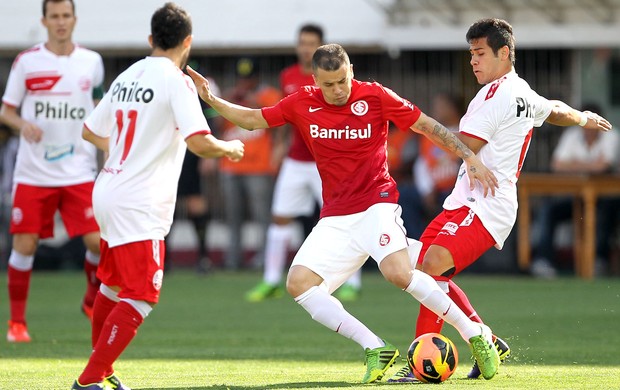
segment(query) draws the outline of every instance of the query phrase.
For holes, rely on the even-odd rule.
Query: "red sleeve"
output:
[[[299,93],[294,93],[284,98],[274,105],[273,106],[265,107],[261,109],[263,117],[264,117],[270,127],[278,127],[290,122],[287,118],[289,118],[294,109],[294,102],[298,94]]]
[[[402,130],[407,130],[416,122],[422,113],[420,109],[408,100],[401,97],[387,87],[381,87],[382,92],[380,94],[383,105],[384,114],[386,119],[394,123],[394,125]]]
[[[278,103],[275,106],[265,107],[261,109],[263,117],[264,117],[268,124],[268,127],[276,127],[284,125],[286,122],[284,119],[282,111]]]

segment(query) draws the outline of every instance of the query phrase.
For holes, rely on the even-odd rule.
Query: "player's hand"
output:
[[[585,126],[582,127],[593,130],[608,131],[612,129],[612,125],[606,119],[595,113],[587,111],[582,112],[588,117],[588,121],[587,121]]]
[[[238,140],[230,140],[232,141],[227,141],[227,142],[229,149],[226,153],[226,157],[228,157],[231,161],[236,162],[240,161],[243,158],[244,154],[244,145],[242,141]]]
[[[27,121],[20,129],[20,133],[28,143],[36,143],[40,142],[42,138],[43,132],[38,126]]]
[[[473,191],[477,180],[482,185],[484,198],[486,197],[490,191],[491,195],[495,197],[495,188],[498,188],[498,181],[493,172],[484,165],[476,155],[473,155],[465,160],[466,166],[466,170],[469,180],[470,186],[470,190]]]
[[[212,101],[213,96],[209,87],[209,83],[207,79],[199,73],[194,70],[187,64],[186,69],[188,74],[192,79],[195,85],[199,95],[204,101],[208,103]]]

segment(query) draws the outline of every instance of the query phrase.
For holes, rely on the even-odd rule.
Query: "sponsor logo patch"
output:
[[[454,235],[458,229],[459,226],[456,224],[452,222],[447,222],[442,228],[441,230],[446,232],[451,235]]]

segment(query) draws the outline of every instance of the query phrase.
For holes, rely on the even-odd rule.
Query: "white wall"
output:
[[[485,1],[462,0],[425,2],[421,0],[406,0],[407,9],[397,14],[403,22],[399,27],[389,23],[387,13],[381,9],[394,5],[396,0],[176,0],[191,13],[194,21],[195,49],[246,49],[287,48],[292,46],[296,30],[305,22],[316,22],[325,28],[328,41],[341,43],[345,46],[400,48],[466,48],[464,37],[467,27],[475,20],[482,17],[505,17],[513,24],[519,48],[538,47],[620,47],[620,22],[602,23],[599,19],[602,11],[591,13],[584,11],[584,6],[593,7],[597,2],[570,0],[549,3],[562,4],[562,10],[556,12],[549,6],[551,15],[536,11],[521,0]],[[78,23],[75,36],[77,42],[94,49],[145,49],[151,15],[154,10],[163,4],[165,0],[76,0]],[[46,33],[40,23],[41,11],[41,0],[0,0],[0,50],[20,50],[46,39]],[[608,4],[612,7],[617,18],[620,13],[620,0],[608,0]],[[565,23],[553,23],[550,16],[561,13]],[[433,3],[437,9],[433,11],[428,9],[428,3]],[[455,14],[459,20],[448,21]]]

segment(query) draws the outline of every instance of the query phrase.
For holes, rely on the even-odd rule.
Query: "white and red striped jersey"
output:
[[[478,183],[472,193],[469,188],[469,182],[465,171],[466,167],[464,163],[460,167],[458,176],[454,189],[445,201],[443,207],[449,211],[465,206],[473,210],[495,240],[497,249],[501,249],[516,220],[517,202],[516,184],[529,147],[534,127],[540,127],[551,113],[552,105],[549,101],[532,90],[526,81],[520,78],[514,70],[504,76],[484,86],[470,103],[467,112],[460,122],[459,131],[470,136],[484,140],[486,143],[478,153],[478,157],[497,177],[499,185],[494,196],[488,194],[486,199],[483,195],[482,186]]]
[[[3,99],[3,103],[9,106],[20,107],[20,114],[23,119],[40,127],[43,131],[42,140],[37,143],[29,143],[22,137],[19,146],[14,174],[14,182],[38,186],[53,187],[77,184],[94,180],[96,173],[96,148],[81,138],[84,119],[94,108],[93,89],[102,85],[104,77],[103,63],[100,55],[93,51],[77,46],[69,56],[59,56],[46,49],[44,44],[40,44],[19,54],[12,65]]]
[[[109,137],[109,156],[95,183],[93,194],[93,205],[96,219],[100,226],[102,238],[112,247],[132,242],[147,240],[163,240],[170,229],[175,205],[178,182],[186,149],[185,139],[195,134],[209,134],[210,130],[202,111],[193,82],[170,59],[163,57],[148,57],[135,63],[116,78],[108,92],[86,121],[85,126],[100,137]]]

